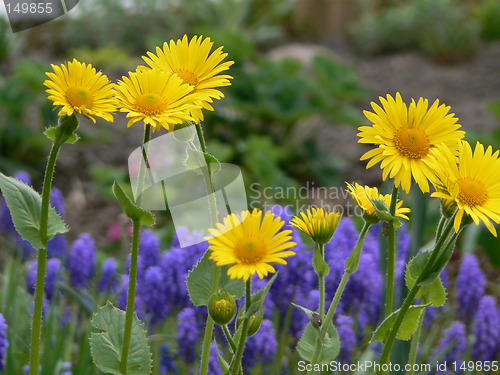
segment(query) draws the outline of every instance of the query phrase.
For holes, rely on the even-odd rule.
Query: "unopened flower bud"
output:
[[[234,296],[225,291],[219,292],[213,294],[209,301],[208,308],[209,313],[214,322],[220,325],[225,325],[231,322],[237,312],[237,308]]]
[[[249,319],[250,319],[248,331],[247,336],[249,337],[254,335],[259,329],[261,325],[264,316],[264,312],[262,308],[255,313],[255,314],[251,315]],[[242,310],[239,315],[236,322],[237,329],[243,320],[243,316],[245,312],[246,311]]]

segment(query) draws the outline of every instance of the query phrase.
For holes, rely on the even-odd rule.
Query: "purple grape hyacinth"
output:
[[[259,363],[265,364],[273,362],[277,349],[277,341],[275,335],[275,331],[272,322],[268,319],[263,320],[260,328],[256,334],[248,338],[245,350],[245,354],[243,360],[243,365],[245,369],[252,367]]]
[[[52,258],[47,261],[46,270],[45,289],[45,296],[50,300],[54,294],[54,289],[57,282],[61,283],[64,279],[64,267],[62,264],[60,259],[56,258]],[[26,286],[29,293],[34,294],[35,290],[36,279],[37,269],[37,263],[38,262],[34,261],[28,264],[28,271],[26,277]]]
[[[118,267],[117,262],[114,258],[109,258],[103,262],[101,269],[101,277],[98,283],[98,288],[99,292],[103,292],[110,291],[115,294],[119,285],[117,270]]]
[[[457,368],[459,368],[466,354],[466,345],[467,343],[465,325],[458,321],[454,321],[451,326],[451,327],[444,331],[442,337],[439,341],[438,346],[433,352],[433,357],[430,362],[434,363],[438,362],[442,364],[446,362],[447,366],[447,370],[435,372],[438,374],[454,374],[453,362],[456,362]]]
[[[95,243],[90,234],[81,234],[74,243],[66,261],[66,266],[69,271],[71,284],[76,288],[86,288],[88,280],[92,278],[95,272],[96,264],[96,248]]]
[[[151,323],[158,323],[163,321],[166,317],[171,309],[171,305],[169,302],[168,286],[164,279],[164,275],[162,269],[158,266],[152,266],[147,269],[144,276],[140,279],[138,291],[140,290],[142,300],[146,309],[146,313],[150,314]]]
[[[486,283],[485,276],[480,268],[476,256],[472,254],[466,254],[463,258],[459,269],[455,287],[458,303],[458,312],[461,319],[466,318],[473,319],[477,309],[479,301],[484,294],[484,291]]]
[[[177,331],[177,339],[180,344],[178,356],[179,354],[185,363],[193,363],[195,359],[195,347],[201,336],[201,332],[198,326],[198,318],[196,315],[196,311],[192,308],[185,308],[178,314]]]
[[[7,338],[7,332],[6,332],[8,327],[4,318],[2,314],[0,312],[0,370],[4,370],[4,363],[6,356],[6,352],[9,345]]]
[[[498,335],[500,328],[500,317],[499,312],[497,309],[495,299],[490,296],[486,295],[481,298],[474,321],[472,329],[473,333],[476,338],[471,353],[473,360],[478,361],[491,361],[497,358],[500,351],[500,340]]]
[[[160,253],[160,245],[159,240],[154,233],[150,230],[145,230],[140,234],[139,249],[139,253],[142,258],[142,262],[141,266],[143,271],[152,266],[157,266],[159,262],[161,254]]]
[[[353,322],[352,318],[348,316],[344,315],[339,315],[336,320],[335,326],[338,332],[340,340],[340,348],[339,359],[344,362],[351,362],[351,357],[357,342],[356,335],[352,328]]]

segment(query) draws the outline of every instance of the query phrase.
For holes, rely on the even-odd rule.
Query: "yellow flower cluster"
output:
[[[186,35],[181,40],[165,42],[163,49],[158,47],[155,54],[149,52],[143,58],[147,66],[138,66],[135,72],[130,72],[114,85],[107,77],[90,65],[74,60],[60,66],[52,65],[54,72],[47,72],[48,79],[44,83],[48,88],[47,92],[54,105],[60,107],[59,116],[69,116],[78,113],[95,121],[95,117],[100,117],[109,122],[113,121],[113,113],[119,108],[121,112],[127,113],[128,127],[141,120],[155,131],[165,128],[170,131],[174,130],[175,125],[190,121],[198,122],[203,119],[202,109],[214,110],[210,103],[225,96],[216,88],[230,85],[231,76],[220,73],[229,69],[233,61],[222,62],[227,56],[220,47],[211,53],[213,42],[209,39],[195,36],[189,41]]]
[[[464,215],[470,217],[477,225],[481,220],[496,237],[496,231],[494,225],[500,223],[500,166],[499,151],[493,152],[491,145],[487,149],[478,141],[473,152],[469,143],[462,140],[466,132],[458,130],[461,126],[456,123],[459,119],[448,113],[450,108],[440,104],[437,99],[429,109],[427,99],[420,98],[416,104],[414,99],[408,107],[402,100],[401,96],[398,92],[395,99],[389,95],[385,98],[379,97],[382,107],[375,103],[371,103],[374,112],[364,111],[365,116],[372,122],[372,126],[360,126],[358,135],[361,143],[366,143],[378,146],[362,155],[361,160],[372,159],[368,162],[367,169],[380,162],[384,180],[388,177],[395,179],[395,187],[401,186],[407,193],[410,189],[412,177],[424,193],[429,192],[429,181],[436,190],[431,196],[440,198],[447,211],[452,208],[456,215],[454,221],[455,231],[459,231]]]

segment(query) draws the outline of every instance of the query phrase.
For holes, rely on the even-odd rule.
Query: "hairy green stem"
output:
[[[121,375],[127,375],[127,366],[128,354],[130,343],[135,301],[137,277],[137,264],[139,243],[140,225],[140,219],[134,219],[133,224],[132,247],[130,262],[129,281],[128,288],[124,334],[122,352],[120,366]]]
[[[395,260],[396,256],[395,243],[395,230],[393,221],[388,222],[388,254],[387,277],[386,297],[385,312],[386,319],[393,311],[394,292],[395,274]],[[395,216],[397,200],[398,198],[398,187],[394,186],[392,194],[391,202],[390,207],[390,215]]]
[[[147,145],[150,139],[151,131],[151,125],[145,125],[142,149],[141,151],[143,160],[141,160],[139,167],[139,172],[137,185],[136,196],[136,202],[137,206],[140,206],[142,199],[142,190],[144,182],[144,177],[146,166],[150,164],[148,163],[147,150]]]
[[[391,351],[398,331],[413,301],[421,286],[420,284],[423,278],[433,265],[439,254],[449,234],[453,227],[453,220],[456,214],[451,218],[449,219],[444,230],[435,247],[431,255],[427,261],[421,273],[414,286],[406,297],[400,310],[396,317],[396,319],[392,326],[384,346],[380,361],[381,370],[377,374],[388,374],[381,369],[388,363]],[[456,240],[458,233],[453,236]],[[449,242],[450,246],[453,242]]]
[[[320,295],[319,308],[319,312],[321,316],[322,321],[323,320],[325,316],[325,274],[320,274],[322,275],[318,275],[319,289]],[[320,244],[315,246],[319,246],[319,250],[324,261],[324,244]]]
[[[410,369],[411,370],[407,371],[407,375],[413,375],[415,371],[414,366],[416,362],[417,355],[419,342],[420,338],[421,329],[426,310],[427,309],[424,309],[420,316],[418,323],[417,329],[412,338],[409,356],[409,361]]]
[[[40,235],[43,247],[44,248],[38,249],[37,272],[35,288],[34,305],[32,320],[31,347],[30,352],[30,375],[39,375],[40,348],[43,312],[43,306],[44,286],[46,269],[48,236],[47,232],[48,224],[48,217],[50,202],[50,196],[54,171],[58,154],[61,144],[53,143],[47,163],[43,185],[41,206],[40,227]]]
[[[222,327],[224,335],[230,346],[233,353],[236,352],[237,348],[232,336],[228,329],[227,325],[223,325]]]
[[[243,326],[242,331],[236,352],[231,363],[230,371],[230,375],[237,375],[239,370],[241,366],[241,361],[243,354],[244,348],[246,343],[248,331],[249,326],[251,317],[246,317],[248,318],[243,319]],[[251,305],[251,278],[249,278],[246,283],[246,306],[245,313],[248,312]]]
[[[359,258],[364,241],[370,227],[370,223],[365,222],[363,227],[360,233],[356,244],[351,254],[346,262],[345,271],[329,307],[326,317],[323,321],[318,338],[315,344],[315,350],[312,357],[311,364],[314,366],[320,357],[322,349],[323,342],[330,324],[333,320],[334,315],[346,286],[350,275],[356,271],[359,263]],[[309,375],[316,372],[314,370],[310,370],[307,374]]]
[[[208,372],[211,342],[214,328],[214,320],[208,315],[205,328],[202,351],[202,358],[200,364],[200,375],[206,375]],[[209,208],[211,216],[212,226],[215,226],[217,222],[217,211],[215,199],[215,191],[211,171],[210,163],[206,163],[207,167],[204,173],[206,189],[207,189],[209,204]],[[201,149],[203,153],[207,153],[206,145],[201,125],[198,121],[195,126]],[[216,292],[219,286],[220,272],[220,268],[214,263],[213,281],[212,292]]]
[[[345,271],[328,310],[327,315],[325,319],[322,324],[319,334],[319,336],[316,341],[315,348],[311,362],[312,365],[316,364],[321,354],[323,342],[331,322],[344,290],[351,273],[347,271]],[[306,374],[309,375],[316,372],[312,369]]]

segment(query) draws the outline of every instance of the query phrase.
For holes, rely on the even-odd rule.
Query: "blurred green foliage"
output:
[[[37,173],[43,169],[48,141],[40,135],[45,126],[57,123],[57,113],[53,110],[52,103],[46,100],[43,83],[46,65],[32,60],[25,59],[17,62],[9,76],[0,78],[0,169],[12,173],[21,168],[33,173]]]
[[[481,29],[481,38],[486,41],[491,41],[500,39],[500,0],[484,0],[473,9],[473,13],[477,20],[479,21]]]
[[[358,22],[351,27],[350,35],[355,47],[359,52],[370,55],[407,49],[417,49],[425,53],[435,60],[444,63],[452,63],[464,60],[471,57],[476,51],[479,40],[479,26],[477,22],[469,13],[468,9],[457,0],[413,0],[405,2],[397,1],[377,11],[370,5],[364,4],[363,14]]]
[[[362,123],[359,111],[355,109],[355,104],[364,99],[367,94],[360,84],[354,71],[349,67],[336,61],[331,56],[315,55],[308,66],[303,66],[297,61],[288,58],[272,60],[253,51],[244,61],[237,61],[230,71],[233,78],[232,85],[224,89],[226,99],[217,104],[217,110],[206,114],[204,128],[208,136],[210,150],[212,139],[216,139],[228,148],[225,152],[227,159],[221,158],[224,162],[233,162],[243,166],[252,181],[260,182],[267,186],[280,187],[292,186],[304,181],[316,181],[323,184],[339,184],[339,169],[341,164],[333,152],[321,152],[316,145],[318,139],[317,130],[311,131],[308,126],[312,120],[320,118],[321,127],[339,123],[356,125]],[[238,44],[242,48],[245,54],[254,50],[242,41]],[[239,56],[238,52],[228,51],[231,56]],[[214,154],[219,157],[217,149]]]

